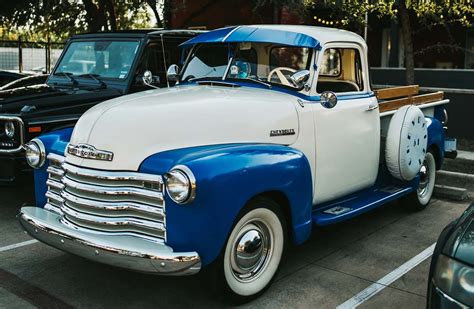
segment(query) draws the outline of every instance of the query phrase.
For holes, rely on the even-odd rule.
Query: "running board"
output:
[[[379,188],[366,190],[354,195],[329,203],[321,205],[312,211],[312,220],[315,225],[323,226],[343,221],[349,219],[397,199],[413,191],[413,187],[402,187],[388,186],[390,187]]]

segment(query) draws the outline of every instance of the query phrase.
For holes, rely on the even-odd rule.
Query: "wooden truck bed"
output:
[[[405,105],[418,105],[422,109],[429,107],[448,103],[450,100],[444,100],[444,93],[441,91],[425,94],[419,94],[419,85],[412,85],[410,86],[405,86],[379,89],[374,91],[379,102],[379,107],[381,116],[392,115],[396,110]]]

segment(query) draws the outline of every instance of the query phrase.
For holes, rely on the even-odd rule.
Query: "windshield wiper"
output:
[[[98,74],[85,73],[85,74],[78,75],[77,77],[88,77],[94,80],[100,84],[102,88],[107,88],[107,84],[102,80],[99,77],[101,76]]]
[[[69,72],[56,72],[52,75],[57,75],[66,77],[70,82],[71,80],[72,85],[74,86],[78,85],[78,82],[73,77],[74,74]]]
[[[258,80],[249,78],[243,78],[245,79],[241,79],[245,81],[250,81],[266,86],[269,88],[272,88],[272,85],[268,83]]]

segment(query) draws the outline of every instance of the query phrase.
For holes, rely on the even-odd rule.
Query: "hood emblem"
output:
[[[67,149],[67,153],[74,156],[87,159],[107,161],[112,161],[114,156],[113,152],[111,152],[103,150],[99,150],[94,147],[94,146],[86,144],[77,144],[79,145],[68,144]]]

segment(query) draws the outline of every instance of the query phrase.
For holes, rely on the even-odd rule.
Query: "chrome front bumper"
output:
[[[199,255],[195,252],[176,253],[168,246],[162,243],[157,243],[132,236],[122,235],[111,235],[87,232],[61,222],[61,215],[36,207],[22,207],[18,218],[21,224],[27,232],[35,238],[49,245],[59,249],[85,258],[114,266],[141,272],[168,275],[191,275],[197,273],[201,268],[201,261]]]

